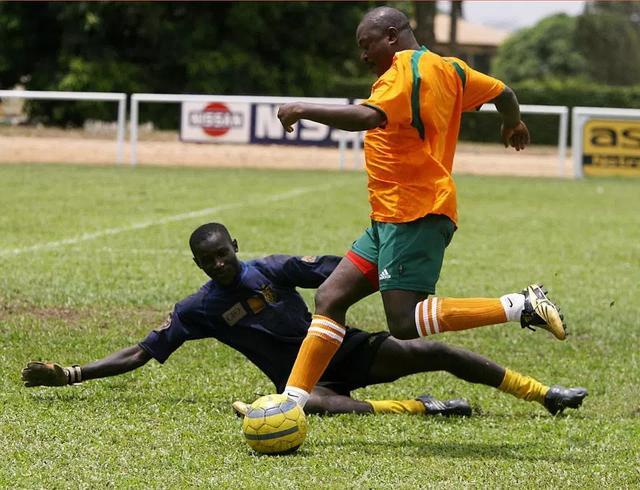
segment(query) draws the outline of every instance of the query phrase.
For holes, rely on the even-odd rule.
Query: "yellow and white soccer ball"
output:
[[[307,430],[306,418],[303,410],[295,401],[282,394],[262,396],[251,404],[243,420],[243,431],[245,439],[251,448],[258,453],[271,454],[285,454],[294,452],[300,447],[306,438]]]

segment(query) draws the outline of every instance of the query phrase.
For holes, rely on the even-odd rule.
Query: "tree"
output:
[[[592,80],[602,83],[614,85],[630,85],[640,83],[640,4],[636,2],[606,2],[599,1],[586,4],[585,13],[577,19],[576,32],[576,38],[578,49],[588,61],[588,74]]]
[[[561,13],[544,19],[531,28],[522,29],[507,39],[499,48],[492,64],[492,73],[508,83],[512,83],[534,79],[586,77],[588,73],[586,57],[576,48],[576,18]]]
[[[417,0],[413,2],[414,12],[414,17],[416,22],[415,33],[417,41],[429,47],[434,46],[436,42],[434,28],[435,17],[437,10],[437,3],[429,1],[427,2]]]
[[[263,95],[322,96],[336,95],[334,77],[362,76],[367,68],[359,65],[355,29],[363,13],[371,6],[367,3],[337,2],[52,2],[42,3],[0,2],[0,87],[9,88],[22,79],[30,90],[50,90],[194,93]],[[68,105],[34,102],[30,104],[32,115],[37,115],[47,122],[80,124],[91,109],[92,117],[106,118],[104,104],[82,103]],[[167,111],[166,107],[155,106],[144,111]]]
[[[450,25],[449,48],[449,56],[458,56],[457,35],[457,28],[458,18],[463,18],[462,0],[452,0],[450,3],[451,6],[450,11]]]

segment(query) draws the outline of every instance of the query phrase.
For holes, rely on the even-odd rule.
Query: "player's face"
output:
[[[199,245],[198,250],[194,257],[196,264],[212,279],[223,285],[227,285],[232,284],[240,270],[240,265],[236,255],[237,249],[237,244],[236,240],[231,241],[225,235],[214,234],[207,240]]]
[[[361,50],[361,58],[377,76],[380,76],[389,69],[392,63],[395,52],[393,48],[393,43],[394,39],[391,39],[388,34],[382,31],[370,22],[365,21],[358,26],[356,34],[357,43]]]

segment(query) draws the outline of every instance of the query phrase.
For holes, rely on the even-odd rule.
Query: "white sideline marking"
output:
[[[65,239],[18,248],[10,249],[0,249],[0,257],[15,255],[19,255],[23,253],[35,251],[52,249],[68,245],[72,245],[96,239],[105,236],[110,236],[120,234],[129,231],[138,230],[157,225],[186,220],[191,218],[198,217],[230,209],[239,208],[255,204],[260,205],[270,202],[275,202],[284,200],[314,191],[324,190],[338,186],[346,185],[346,183],[335,183],[335,184],[318,187],[303,187],[269,197],[263,197],[258,200],[239,202],[183,213],[154,220],[145,221],[122,227],[110,228]]]
[[[110,247],[98,247],[100,248],[91,249],[97,252],[111,253],[121,255],[125,254],[154,255],[175,255],[189,257],[193,256],[191,252],[187,250],[181,250],[177,248],[147,248],[126,248],[122,247],[118,248]],[[271,255],[274,252],[266,252],[262,251],[254,252],[253,251],[247,252],[241,251],[236,254],[240,257],[245,257],[249,259]],[[80,247],[75,247],[71,250],[80,250]]]

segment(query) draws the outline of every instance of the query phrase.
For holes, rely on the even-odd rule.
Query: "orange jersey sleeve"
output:
[[[503,82],[490,76],[475,70],[467,65],[464,61],[456,58],[445,58],[450,62],[456,64],[464,70],[464,84],[462,106],[462,111],[474,111],[484,104],[501,94],[505,86]]]

